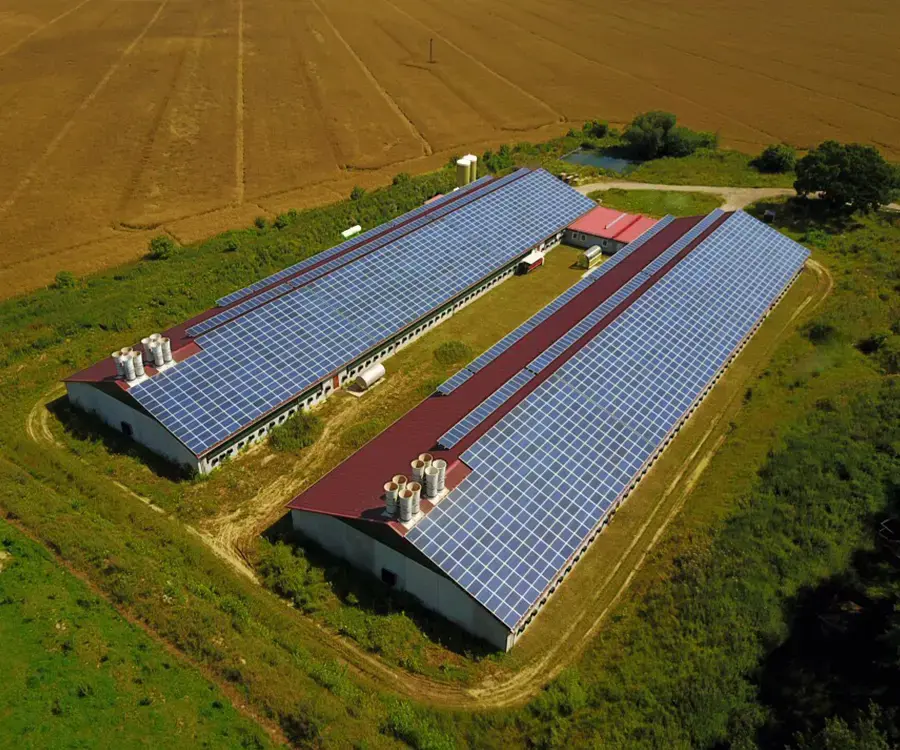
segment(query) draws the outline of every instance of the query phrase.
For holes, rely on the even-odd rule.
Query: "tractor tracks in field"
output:
[[[0,51],[0,57],[3,57],[17,50],[33,38],[80,9],[93,0],[82,0],[79,3],[51,19],[47,22],[39,26],[17,41]]]

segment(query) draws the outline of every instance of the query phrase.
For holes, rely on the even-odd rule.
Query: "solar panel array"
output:
[[[290,276],[324,259],[366,242],[385,230],[417,216],[460,196],[480,188],[492,180],[492,176],[488,175],[452,192],[439,197],[383,224],[361,233],[346,241],[273,274],[217,300],[217,305],[223,307],[237,301],[253,295],[259,290]]]
[[[483,403],[470,412],[444,435],[438,442],[447,449],[452,447],[497,409],[525,383],[520,380],[523,372],[529,373],[529,377],[540,372],[587,333],[686,247],[701,235],[722,216],[723,212],[717,209],[705,217],[620,288],[533,360],[526,367],[503,385]],[[555,300],[545,310],[550,309],[554,312],[575,296],[572,292],[575,286]]]
[[[590,209],[594,203],[540,169],[510,182],[385,247],[262,306],[198,338],[203,351],[131,389],[131,394],[197,456],[374,348],[474,286]]]
[[[259,287],[259,283],[253,287],[262,288],[278,278],[285,278],[313,265],[322,263],[307,273],[291,278],[280,284],[250,298],[187,329],[187,333],[196,337],[224,323],[234,319],[292,290],[330,273],[336,269],[384,246],[405,235],[441,218],[450,212],[468,204],[483,194],[467,189],[477,184],[472,182],[466,189],[466,194],[448,204],[444,201],[435,209],[426,214],[425,211],[433,208],[433,204],[420,207],[371,231],[367,235],[382,234],[375,239],[359,242],[359,238],[318,254],[276,274]],[[509,175],[493,181],[489,187],[492,191],[522,176],[525,170],[518,170]],[[386,232],[384,228],[403,224],[392,231]],[[489,178],[481,178],[480,182],[483,186]]]
[[[583,278],[564,293],[498,342],[437,388],[437,392],[447,395],[465,382],[473,374],[489,364],[585,289],[598,280],[673,221],[674,217],[666,216],[639,237],[616,253],[595,272]]]
[[[512,630],[528,614],[570,559],[613,506],[733,352],[805,262],[807,250],[742,212],[730,217],[687,256],[489,430],[461,457],[474,471],[407,535],[408,539],[480,603]]]
[[[523,368],[474,409],[439,439],[439,444],[447,449],[451,448],[468,433],[480,424],[533,378],[534,373]]]

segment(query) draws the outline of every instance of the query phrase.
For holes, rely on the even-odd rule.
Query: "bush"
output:
[[[584,123],[582,130],[583,133],[588,136],[594,138],[605,138],[609,133],[609,123],[596,120],[592,120]]]
[[[223,252],[236,252],[239,248],[237,241],[233,239],[228,239],[225,243],[223,247]]]
[[[816,193],[829,209],[836,213],[871,212],[892,201],[900,186],[900,174],[897,169],[887,162],[875,148],[858,144],[841,144],[835,141],[826,141],[803,157],[796,165],[797,178],[794,184],[797,193],[803,197]]]
[[[760,172],[769,173],[786,173],[794,170],[797,161],[795,150],[790,146],[783,144],[774,144],[765,148],[759,156],[754,160],[753,164]]]
[[[485,151],[481,159],[481,163],[491,172],[495,173],[514,166],[511,149],[507,144],[503,144],[496,153],[490,150]]]
[[[681,157],[689,155],[702,148],[717,148],[719,138],[713,133],[695,131],[676,125],[676,118],[674,114],[660,111],[652,111],[636,116],[625,133],[624,138],[635,156],[642,159],[653,159],[666,156]]]
[[[175,251],[176,246],[172,238],[166,235],[159,235],[151,239],[147,258],[151,260],[165,260],[171,258]]]
[[[291,224],[290,219],[287,214],[282,213],[277,215],[272,225],[277,229],[282,230],[286,228]]]
[[[414,707],[408,702],[398,702],[389,712],[386,728],[389,733],[416,750],[453,750],[455,744],[452,738],[439,730],[424,712],[422,708]]]
[[[254,221],[254,225],[258,230],[262,230],[266,229],[267,223],[265,217],[259,215]]]
[[[60,271],[55,275],[54,288],[61,289],[74,288],[77,284],[77,280],[74,274],[68,271]]]
[[[271,543],[261,538],[257,551],[256,567],[265,586],[291,601],[297,608],[309,613],[319,607],[328,589],[321,570],[310,565],[301,549],[292,547],[282,542]]]
[[[292,417],[273,429],[270,435],[270,443],[273,449],[284,452],[289,451],[298,451],[313,445],[323,433],[323,424],[321,419],[317,416],[304,411],[300,411]]]
[[[471,360],[473,353],[470,347],[461,341],[455,340],[451,340],[439,345],[434,351],[434,356],[438,363],[442,365],[451,365]]]
[[[355,186],[352,190],[350,194],[350,199],[356,201],[361,200],[364,196],[366,192],[365,189],[359,186]]]
[[[411,181],[411,177],[408,173],[402,172],[394,176],[392,183],[395,186],[403,185],[407,184]]]
[[[805,243],[824,250],[829,245],[830,237],[827,232],[819,228],[809,228],[800,239]]]

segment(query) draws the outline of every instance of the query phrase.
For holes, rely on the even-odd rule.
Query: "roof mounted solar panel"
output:
[[[509,628],[514,629],[530,612],[648,462],[805,262],[807,250],[744,213],[736,213],[725,221],[615,319],[539,385],[460,456],[473,472],[407,534],[407,539]]]
[[[405,234],[382,248],[217,327],[199,337],[200,352],[130,389],[130,394],[196,455],[201,455],[277,407],[303,395],[348,364],[384,345],[389,338],[418,324],[443,305],[468,293],[493,274],[588,210],[594,204],[543,170],[526,172],[411,233]]]
[[[453,447],[464,437],[484,421],[518,391],[532,379],[533,373],[523,368],[517,373],[449,430],[437,441],[445,450]]]
[[[465,186],[443,195],[385,223],[357,235],[351,239],[301,261],[217,300],[217,305],[223,307],[255,294],[257,291],[296,273],[322,260],[361,243],[365,243],[386,229],[415,217],[434,208],[480,188],[493,180],[493,176],[487,175]]]

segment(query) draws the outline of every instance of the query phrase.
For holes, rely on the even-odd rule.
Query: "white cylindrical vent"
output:
[[[141,343],[143,348],[144,357],[146,362],[152,362],[153,358],[152,351],[152,343],[150,337],[146,337],[141,339]]]
[[[121,356],[119,351],[115,351],[110,355],[114,362],[116,367],[116,377],[120,378],[124,377],[125,372],[121,360]]]
[[[159,341],[151,342],[151,351],[154,365],[158,368],[162,367],[165,362],[162,346]]]
[[[170,339],[166,337],[162,337],[160,340],[163,356],[164,362],[169,363],[173,361],[171,345]]]
[[[385,369],[382,364],[376,363],[360,373],[355,380],[356,387],[361,390],[365,390],[371,387],[385,375]]]
[[[419,481],[415,481],[407,484],[407,490],[412,491],[413,501],[413,507],[412,511],[414,516],[420,513],[420,504],[422,485]]]
[[[438,471],[437,489],[438,493],[444,491],[446,484],[446,471],[447,465],[445,460],[438,459],[433,462],[432,467],[437,469]]]
[[[401,522],[408,522],[411,520],[413,512],[413,494],[409,489],[400,490],[399,497],[399,518]]]
[[[391,515],[395,515],[397,511],[397,499],[399,488],[397,484],[393,482],[389,482],[384,485],[385,510]]]
[[[424,461],[417,459],[411,462],[411,475],[412,481],[420,483],[423,481],[425,466]]]
[[[132,347],[122,347],[119,352],[122,357],[130,357],[133,352],[134,351]]]
[[[132,353],[132,360],[135,372],[136,377],[141,377],[145,376],[145,371],[143,361],[143,354],[137,350]]]
[[[433,458],[432,454],[428,453],[419,454],[418,460],[422,460],[426,468],[432,464]]]
[[[425,469],[425,494],[427,498],[432,499],[436,497],[438,493],[438,480],[439,470],[432,465]]]
[[[120,359],[124,372],[124,379],[129,382],[133,381],[136,377],[134,361],[131,355],[127,355],[125,356],[121,356]]]

